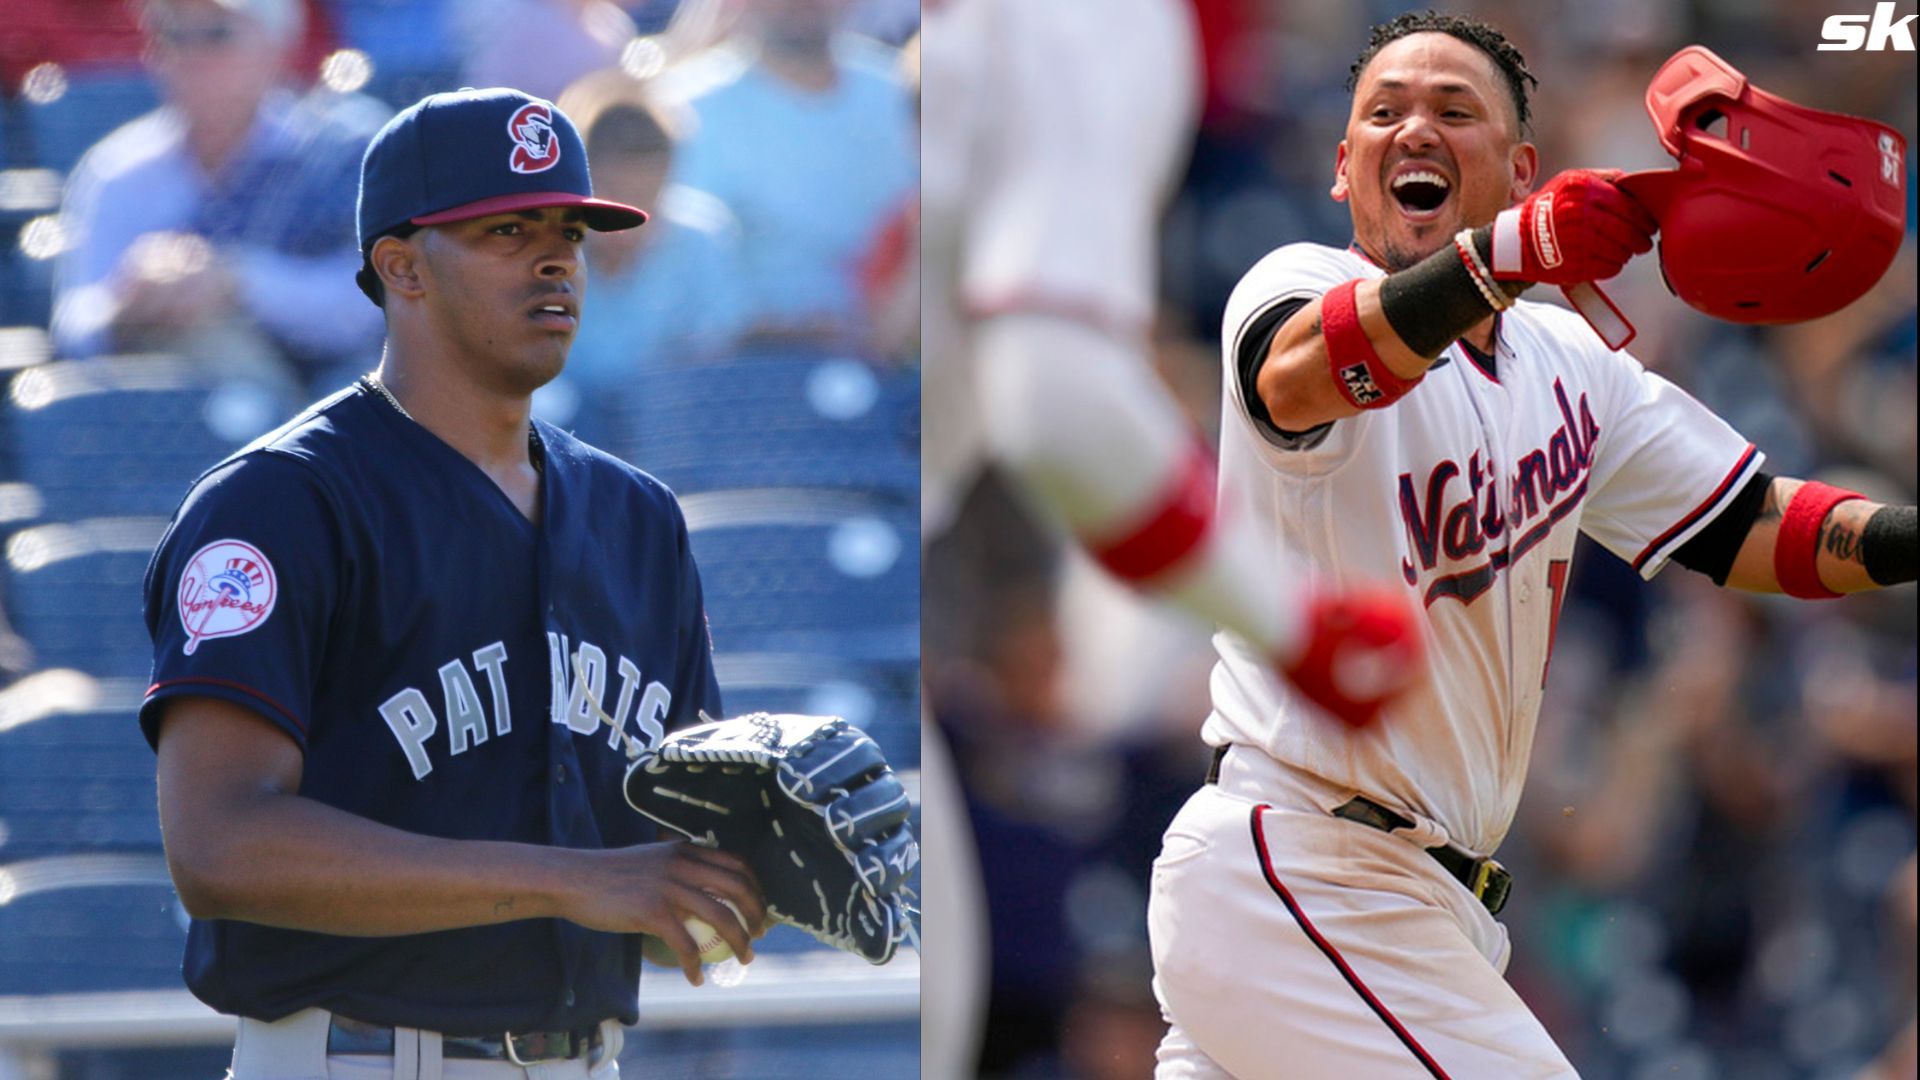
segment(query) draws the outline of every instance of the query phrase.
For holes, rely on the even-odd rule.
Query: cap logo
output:
[[[272,613],[277,597],[277,576],[271,563],[255,546],[239,540],[227,539],[209,543],[194,553],[182,574],[177,599],[179,617],[188,637],[182,651],[191,656],[203,640],[244,634],[260,625]]]
[[[557,165],[561,156],[561,146],[552,126],[552,112],[545,103],[530,102],[517,109],[508,121],[507,130],[515,145],[510,155],[509,166],[515,173],[528,174],[543,172]]]

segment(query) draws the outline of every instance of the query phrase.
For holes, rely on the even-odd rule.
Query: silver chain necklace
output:
[[[370,372],[364,376],[365,381],[401,415],[410,420],[419,423],[398,401],[376,373]],[[529,439],[530,461],[535,471],[544,474],[544,450],[534,430],[529,424]]]
[[[400,414],[410,420],[414,419],[408,411],[402,406],[376,373],[369,372],[365,377],[368,384],[377,392]]]

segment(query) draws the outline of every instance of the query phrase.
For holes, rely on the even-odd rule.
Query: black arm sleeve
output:
[[[1237,375],[1248,415],[1260,427],[1278,437],[1282,444],[1290,448],[1304,448],[1314,442],[1331,427],[1331,423],[1318,425],[1304,432],[1290,432],[1277,427],[1257,389],[1257,380],[1273,341],[1282,326],[1310,302],[1310,298],[1296,298],[1281,302],[1256,318],[1241,337],[1236,358]]]
[[[1409,350],[1431,360],[1465,332],[1494,312],[1451,243],[1411,267],[1386,276],[1378,293],[1383,315]],[[1483,227],[1475,233],[1476,246],[1484,253],[1490,249],[1490,227]]]
[[[1709,576],[1716,585],[1724,586],[1738,552],[1764,505],[1766,494],[1774,478],[1764,471],[1757,473],[1708,525],[1674,552],[1673,560],[1686,568]]]
[[[1869,520],[1862,533],[1862,562],[1871,580],[1880,585],[1887,586],[1915,581],[1920,560],[1920,512],[1913,506],[1883,506]]]

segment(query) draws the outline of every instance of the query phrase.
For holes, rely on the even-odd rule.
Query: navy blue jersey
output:
[[[152,744],[163,700],[197,694],[239,702],[288,733],[305,751],[301,795],[404,830],[439,837],[597,849],[653,841],[653,827],[623,802],[624,734],[645,743],[720,707],[700,589],[683,517],[673,495],[656,480],[544,423],[533,423],[536,460],[544,458],[542,523],[531,524],[481,469],[361,384],[335,394],[209,471],[190,490],[156,551],[146,579],[146,613],[156,660],[140,723]],[[548,918],[404,937],[343,937],[223,920],[193,922],[186,951],[185,978],[194,994],[218,1010],[271,1021],[313,1005],[364,1021],[457,1033],[585,1027],[608,1017],[636,1021],[640,940]]]

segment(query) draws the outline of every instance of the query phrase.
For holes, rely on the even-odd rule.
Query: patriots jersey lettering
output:
[[[591,736],[603,723],[607,725],[606,742],[610,748],[625,750],[627,719],[637,693],[641,696],[637,711],[633,713],[643,746],[657,745],[665,733],[664,724],[671,710],[672,692],[659,681],[648,681],[641,692],[641,669],[625,656],[618,656],[616,671],[621,684],[613,710],[603,708],[608,680],[607,656],[599,646],[584,641],[570,651],[566,635],[548,632],[548,646],[553,673],[551,717],[577,733]]]
[[[505,737],[512,729],[511,703],[507,695],[503,666],[508,658],[504,643],[496,642],[463,659],[452,659],[438,667],[437,712],[427,691],[410,685],[380,704],[379,711],[418,781],[427,777],[434,768],[429,746],[444,728],[442,752],[450,758],[487,742],[490,733]],[[618,656],[619,696],[611,713],[605,708],[606,654],[600,647],[583,641],[576,652],[567,652],[564,635],[549,632],[551,702],[550,721],[589,736],[605,725],[607,747],[624,753],[628,738],[636,739],[644,746],[656,745],[665,734],[664,723],[671,712],[672,692],[658,680],[648,682],[640,694],[641,671],[629,657]],[[641,708],[633,715],[638,735],[627,732],[627,719],[638,694]],[[478,688],[482,680],[490,689],[484,699]],[[577,670],[584,677],[569,679],[567,674]]]

